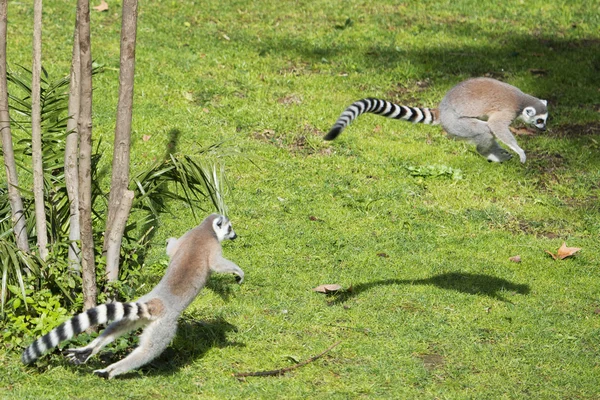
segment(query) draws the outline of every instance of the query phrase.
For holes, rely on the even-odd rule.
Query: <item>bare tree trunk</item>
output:
[[[92,133],[92,68],[89,0],[78,0],[77,10],[79,25],[79,41],[81,70],[80,81],[80,108],[78,124],[80,138],[79,155],[79,206],[81,230],[82,262],[82,271],[84,306],[85,310],[95,307],[97,298],[93,235],[91,215],[92,206],[91,201],[91,163],[92,143],[91,139]]]
[[[29,252],[28,237],[27,238],[26,224],[22,201],[18,188],[18,179],[13,149],[8,106],[7,77],[6,52],[7,18],[7,0],[0,0],[0,130],[2,137],[2,146],[4,162],[7,176],[9,203],[11,207],[13,228],[15,235],[18,248],[25,252]]]
[[[80,239],[79,191],[78,145],[79,141],[77,126],[79,117],[80,97],[80,55],[78,27],[78,19],[76,15],[73,45],[72,61],[71,66],[68,111],[70,118],[67,122],[67,135],[65,143],[65,158],[64,162],[65,174],[65,182],[70,204],[69,242],[68,257],[69,266],[72,271],[81,271],[80,254],[78,243]]]
[[[134,196],[134,192],[130,190],[123,191],[123,197],[119,204],[119,208],[115,214],[114,224],[109,237],[108,238],[108,242],[106,258],[107,268],[106,275],[108,281],[116,281],[118,280],[120,252],[122,239],[126,224],[132,204]],[[113,268],[108,268],[110,264]]]
[[[117,117],[115,131],[111,186],[110,193],[103,250],[107,253],[116,254],[117,258],[107,256],[106,277],[117,279],[119,264],[119,251],[122,239],[110,240],[118,226],[124,226],[129,213],[124,214],[120,213],[123,209],[120,204],[124,199],[129,181],[130,147],[133,100],[133,95],[135,64],[135,55],[137,20],[137,0],[123,0],[120,57],[120,75],[119,98],[117,109]],[[108,248],[118,244],[118,250]],[[125,220],[119,221],[117,217]]]
[[[34,0],[33,48],[32,79],[32,91],[31,95],[32,107],[32,152],[33,174],[33,190],[35,206],[35,212],[37,243],[39,254],[42,260],[46,260],[48,254],[47,243],[48,243],[47,234],[44,193],[44,178],[42,148],[41,117],[41,57],[42,35],[42,0]]]

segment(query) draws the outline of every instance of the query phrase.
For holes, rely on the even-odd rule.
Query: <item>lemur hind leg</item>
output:
[[[94,373],[99,376],[110,379],[146,364],[162,353],[170,343],[175,335],[177,327],[177,318],[170,319],[161,319],[151,322],[144,330],[140,338],[140,345],[135,349],[124,359],[110,365],[106,368],[101,370],[95,370]]]
[[[457,117],[451,118],[445,117],[442,122],[444,128],[450,137],[459,140],[466,140],[476,145],[477,152],[491,162],[501,162],[509,160],[512,156],[509,152],[501,147],[497,142],[495,137],[486,121],[477,118],[463,117]]]
[[[67,356],[66,354],[67,359],[75,364],[82,364],[87,362],[89,358],[96,354],[104,347],[119,337],[127,333],[145,325],[149,322],[147,319],[139,319],[134,321],[128,320],[122,320],[114,322],[107,327],[100,335],[86,346],[79,348],[66,350]]]

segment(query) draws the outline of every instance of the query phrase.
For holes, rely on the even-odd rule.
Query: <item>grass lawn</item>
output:
[[[246,271],[246,281],[239,287],[231,276],[216,276],[181,318],[179,332],[171,347],[151,364],[118,380],[104,381],[90,373],[126,355],[122,350],[107,351],[84,366],[71,366],[57,353],[42,358],[35,367],[22,367],[18,352],[1,350],[0,398],[258,399],[351,398],[480,399],[600,399],[600,205],[600,7],[596,1],[419,1],[156,1],[140,3],[138,30],[132,170],[136,171],[173,151],[191,155],[220,140],[232,155],[227,158],[227,175],[231,188],[227,202],[238,240],[224,244],[224,254]],[[321,138],[351,101],[372,95],[404,104],[434,107],[448,89],[465,78],[484,75],[498,78],[549,102],[550,118],[546,133],[521,132],[517,139],[527,155],[527,163],[488,164],[469,144],[447,140],[439,127],[410,124],[369,115],[359,118],[333,143]],[[94,79],[94,138],[110,153],[118,88],[120,2],[109,0],[109,12],[92,14],[93,58],[107,68]],[[68,74],[75,7],[62,0],[44,1],[44,65],[53,77]],[[139,289],[140,295],[161,277],[165,238],[182,234],[196,224],[189,209],[173,203],[173,215],[166,215],[149,251],[147,284]],[[9,3],[8,65],[30,65],[32,11],[30,1]],[[321,358],[280,377],[233,378],[232,373],[286,368],[317,354],[338,341],[342,343]],[[563,242],[583,249],[570,258],[554,261],[544,250],[555,252]],[[352,289],[328,296],[310,290],[328,282]],[[520,264],[508,259],[519,254]]]

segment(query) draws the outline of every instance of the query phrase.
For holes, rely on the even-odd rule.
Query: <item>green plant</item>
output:
[[[192,209],[204,209],[207,200],[212,202],[215,208],[224,210],[220,182],[216,165],[207,168],[195,160],[205,154],[214,154],[220,145],[212,145],[200,151],[198,157],[170,155],[165,161],[159,162],[136,174],[131,181],[131,188],[135,193],[131,213],[122,244],[120,277],[126,279],[107,287],[103,278],[104,264],[101,245],[107,196],[101,187],[98,167],[102,161],[101,143],[100,139],[92,156],[92,189],[93,223],[99,281],[105,293],[131,295],[135,290],[135,279],[142,264],[148,241],[157,225],[160,214],[168,212],[167,202],[179,200],[190,205]],[[64,179],[64,143],[67,117],[66,110],[68,79],[51,80],[45,70],[42,88],[42,108],[43,152],[47,226],[49,230],[50,256],[44,264],[41,259],[18,251],[12,239],[11,230],[10,210],[6,190],[0,190],[0,200],[4,205],[0,212],[0,248],[4,257],[0,302],[3,311],[8,298],[16,295],[15,291],[6,289],[12,285],[20,287],[20,297],[25,307],[29,304],[22,274],[24,269],[38,280],[30,281],[39,292],[45,289],[64,296],[66,308],[74,306],[80,285],[75,283],[78,277],[68,273],[67,264],[69,217],[69,200]],[[12,121],[24,137],[18,142],[17,152],[22,170],[29,174],[28,161],[31,154],[31,140],[27,133],[31,110],[29,81],[25,80],[31,73],[23,67],[24,75],[10,74],[9,81],[14,89],[11,94],[11,111],[20,116]],[[21,187],[31,245],[35,246],[33,234],[35,226],[32,194]],[[22,319],[19,326],[30,322],[34,319]],[[101,72],[99,68],[94,68],[95,73]],[[22,307],[12,307],[18,311]]]

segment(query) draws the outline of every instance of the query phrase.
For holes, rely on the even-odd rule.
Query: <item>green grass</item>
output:
[[[600,397],[600,301],[599,196],[600,10],[597,2],[510,1],[493,4],[466,0],[449,2],[319,1],[307,2],[152,1],[140,4],[133,131],[133,171],[165,156],[169,142],[180,152],[193,155],[199,148],[223,140],[240,154],[227,160],[227,173],[232,189],[227,202],[239,240],[224,244],[224,254],[245,269],[246,281],[238,287],[231,277],[216,276],[182,317],[179,333],[172,346],[152,364],[123,378],[104,382],[90,372],[122,357],[125,352],[108,353],[84,366],[71,366],[59,355],[45,356],[36,367],[21,366],[18,353],[1,351],[0,398],[297,398],[591,399]],[[467,77],[485,75],[499,78],[548,101],[551,115],[548,132],[517,138],[528,157],[527,163],[488,164],[470,145],[447,140],[437,127],[419,126],[364,115],[331,144],[320,139],[348,103],[365,96],[378,96],[413,105],[435,106],[449,88]],[[94,135],[109,152],[117,102],[120,5],[110,1],[110,12],[92,15],[93,58],[108,68],[94,80]],[[44,1],[44,65],[53,75],[68,73],[74,8],[63,1]],[[32,12],[28,3],[9,2],[9,64],[30,65]],[[174,215],[165,217],[150,250],[148,265],[164,260],[164,238],[181,235],[195,224],[188,209],[173,204]],[[280,368],[313,356],[340,339],[341,344],[320,359],[281,377],[234,379],[232,373]],[[583,249],[572,258],[555,262],[544,250],[556,251],[563,242]],[[329,297],[310,291],[322,283],[338,283],[354,290]],[[148,267],[148,282],[157,282],[162,271]],[[508,261],[520,254],[522,263]],[[414,176],[417,170],[433,176]]]

